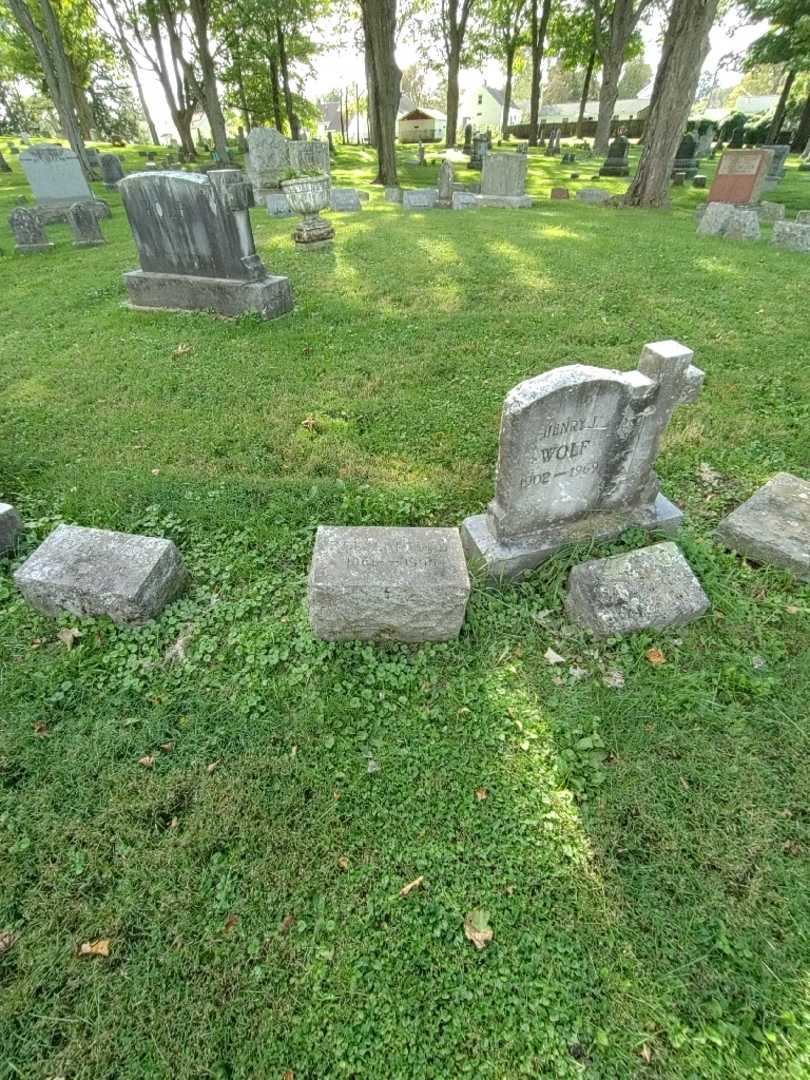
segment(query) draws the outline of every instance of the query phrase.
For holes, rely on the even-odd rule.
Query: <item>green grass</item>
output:
[[[14,257],[6,219],[26,182],[15,169],[0,180],[0,497],[19,506],[29,526],[18,556],[0,568],[0,927],[19,936],[0,957],[0,1077],[331,1077],[798,1077],[810,1073],[810,591],[777,571],[749,566],[711,540],[716,521],[779,469],[810,477],[809,260],[767,245],[696,237],[691,211],[705,194],[681,188],[672,212],[620,211],[543,198],[571,170],[532,155],[533,211],[406,214],[376,193],[360,214],[337,216],[334,253],[296,255],[287,222],[253,211],[258,248],[270,269],[291,277],[297,309],[277,323],[125,310],[121,274],[138,263],[117,194],[105,249],[73,250],[65,226],[50,230],[57,247],[46,256]],[[681,545],[714,603],[710,615],[687,629],[596,645],[566,627],[560,609],[568,568],[586,549],[552,560],[517,588],[474,590],[461,640],[448,645],[374,647],[315,642],[307,626],[304,584],[317,523],[455,524],[491,498],[501,400],[517,381],[572,361],[631,369],[644,343],[671,336],[689,344],[708,377],[700,402],[677,412],[659,461],[664,491],[689,514]],[[130,632],[88,620],[71,651],[56,638],[61,626],[29,611],[11,587],[12,569],[61,521],[172,536],[194,576],[191,590],[152,625]],[[369,151],[342,148],[335,180],[366,186],[374,173]],[[495,941],[480,954],[464,939],[463,918],[475,907],[488,911]],[[810,208],[810,181],[793,160],[774,200]],[[109,959],[77,956],[81,943],[110,938]],[[182,632],[188,638],[186,663],[170,665],[164,654]],[[404,183],[429,182],[438,167],[403,166]],[[549,645],[567,659],[556,669],[542,659]],[[404,900],[398,890],[421,874],[425,883]],[[666,654],[663,667],[646,661],[652,645]],[[618,670],[625,686],[610,689],[602,677]],[[721,474],[713,485],[700,475],[702,462]],[[595,553],[643,543],[637,534]]]

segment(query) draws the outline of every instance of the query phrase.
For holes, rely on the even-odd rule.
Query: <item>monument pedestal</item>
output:
[[[652,506],[619,509],[615,511],[599,511],[578,519],[548,526],[537,532],[512,539],[507,543],[500,541],[492,528],[487,513],[469,517],[460,525],[462,543],[469,566],[475,571],[483,571],[489,580],[495,583],[512,579],[534,568],[568,545],[596,540],[604,541],[615,538],[629,528],[641,528],[651,532],[658,531],[670,535],[676,533],[683,519],[683,513],[660,492]]]
[[[235,316],[247,313],[257,313],[267,320],[286,314],[294,308],[289,278],[282,276],[271,276],[259,281],[242,281],[230,279],[162,273],[154,273],[137,270],[124,274],[131,309],[212,310],[223,316]]]

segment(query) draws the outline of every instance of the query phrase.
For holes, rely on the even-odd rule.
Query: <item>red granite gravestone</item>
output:
[[[737,205],[757,202],[761,194],[772,156],[772,151],[762,150],[726,150],[721,158],[707,201],[714,202],[732,203]]]

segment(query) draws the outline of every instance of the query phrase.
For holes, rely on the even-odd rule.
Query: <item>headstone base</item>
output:
[[[265,319],[273,319],[293,310],[293,299],[289,278],[281,276],[270,276],[259,282],[244,282],[227,279],[156,273],[135,270],[124,275],[129,297],[129,307],[136,309],[192,310],[213,311],[224,316],[235,316],[247,313],[258,313]]]
[[[42,244],[19,244],[15,245],[15,253],[20,254],[33,254],[47,251],[53,248],[54,244],[50,242]]]
[[[83,200],[72,200],[67,202],[40,203],[31,207],[42,227],[56,223],[67,223],[69,219],[69,213],[72,207]],[[106,201],[99,199],[86,200],[94,209],[99,220],[108,219],[112,217],[111,209]]]
[[[483,571],[490,581],[498,582],[512,579],[535,568],[564,547],[585,541],[613,539],[629,528],[639,528],[671,534],[676,532],[683,519],[683,513],[660,492],[653,506],[621,510],[614,513],[601,513],[545,529],[540,533],[530,534],[509,545],[500,542],[490,528],[486,513],[469,517],[461,524],[461,538],[468,563],[473,570]]]
[[[626,161],[619,163],[612,163],[608,161],[599,169],[599,176],[620,177],[630,177],[629,167]]]

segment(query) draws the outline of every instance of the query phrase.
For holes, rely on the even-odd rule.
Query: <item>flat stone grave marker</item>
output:
[[[320,526],[317,531],[309,580],[309,618],[315,636],[328,640],[401,641],[405,642],[446,641],[458,636],[464,619],[470,584],[458,530],[451,528],[344,527]]]
[[[396,186],[387,186],[384,190],[384,201],[392,203],[397,203],[401,204],[403,201],[403,188]]]
[[[774,225],[771,240],[771,244],[782,249],[810,255],[810,223],[805,224],[797,222],[777,221]]]
[[[739,205],[758,202],[763,190],[766,176],[772,159],[772,152],[763,150],[740,150],[733,149],[724,151],[707,198],[708,203],[717,202],[730,203]]]
[[[677,406],[696,400],[703,382],[703,372],[692,364],[693,352],[674,340],[645,345],[636,371],[622,372],[577,364],[558,368],[520,383],[507,396],[503,407],[494,498],[485,513],[467,518],[460,529],[469,564],[483,569],[491,580],[507,579],[533,568],[567,544],[616,536],[628,527],[672,531],[680,524],[683,514],[662,494],[654,467],[662,437]]]
[[[454,190],[451,197],[451,206],[453,210],[477,209],[480,205],[479,196],[471,192]]]
[[[211,310],[229,316],[254,311],[267,320],[289,312],[294,305],[288,277],[269,275],[256,250],[248,211],[253,202],[252,190],[238,169],[221,169],[202,174],[178,172],[138,173],[126,177],[118,187],[138,247],[141,269],[124,274],[131,307],[183,310]]]
[[[438,189],[434,188],[420,188],[416,189],[403,189],[402,194],[402,204],[404,208],[414,210],[435,208],[438,200]]]
[[[357,190],[353,188],[339,188],[331,187],[330,207],[333,212],[356,212],[362,209],[361,201]]]
[[[91,205],[85,202],[75,204],[68,213],[68,219],[74,234],[74,246],[80,248],[104,245],[106,242],[101,230],[99,220]]]
[[[611,197],[611,193],[605,189],[597,188],[582,188],[576,192],[576,198],[580,201],[592,204],[602,204],[608,202]]]
[[[567,618],[599,638],[624,635],[650,629],[658,630],[685,625],[703,615],[710,608],[709,600],[679,548],[673,542],[664,542],[609,558],[590,560],[572,567],[569,577],[565,606]]]
[[[566,200],[570,198],[570,194],[569,189],[562,187],[555,187],[551,189],[550,198],[558,200]]]
[[[760,238],[760,232],[759,217],[755,211],[734,208],[725,223],[722,234],[725,240],[756,240]]]
[[[9,224],[14,234],[15,240],[15,252],[22,254],[26,254],[42,252],[52,249],[54,245],[48,241],[44,228],[35,210],[19,206],[14,209],[9,217]]]
[[[77,616],[108,616],[119,625],[139,625],[155,617],[182,588],[186,577],[180,553],[172,542],[166,539],[60,524],[14,574],[14,581],[29,604],[46,615],[55,616],[67,612]]]
[[[773,565],[787,570],[801,580],[810,582],[810,482],[788,473],[778,473],[744,503],[721,521],[715,535],[724,545],[756,563]]]
[[[776,203],[763,200],[754,206],[750,207],[751,210],[755,210],[758,216],[760,222],[771,223],[785,219],[785,208],[784,204]]]
[[[19,538],[23,531],[23,522],[15,508],[9,504],[0,502],[0,557],[13,551]]]

